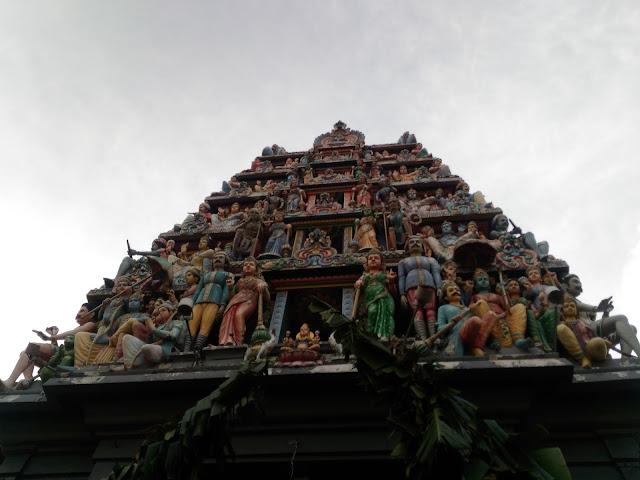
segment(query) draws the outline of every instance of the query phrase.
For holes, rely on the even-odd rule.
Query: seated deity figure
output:
[[[441,226],[441,237],[436,240],[433,236],[433,232],[432,228],[430,234],[427,238],[432,250],[439,262],[443,262],[452,258],[455,245],[459,238],[453,232],[453,228],[451,223],[447,221],[444,221]],[[429,240],[429,238],[433,238],[433,240]]]
[[[358,207],[365,206],[371,206],[372,200],[371,188],[367,182],[367,179],[365,175],[358,176],[358,184],[352,188],[353,193]]]
[[[132,293],[129,279],[126,277],[121,277],[116,280],[116,296],[112,298],[108,298],[104,300],[98,314],[98,321],[99,321],[97,333],[83,332],[78,332],[75,337],[75,359],[74,363],[76,367],[98,363],[103,361],[100,354],[104,351],[107,356],[104,361],[111,361],[114,351],[108,349],[109,338],[119,327],[119,318],[128,311],[129,299]]]
[[[125,368],[131,368],[139,367],[144,364],[158,364],[167,360],[173,348],[179,345],[185,326],[183,320],[173,320],[177,307],[169,302],[164,302],[157,304],[152,318],[146,317],[145,323],[151,342],[148,343],[133,335],[125,334],[122,340]]]
[[[282,212],[275,212],[273,222],[269,219],[265,224],[270,234],[269,238],[265,247],[262,253],[273,253],[282,256],[283,252],[282,251],[284,246],[288,240],[288,235],[292,228],[290,224],[284,224],[284,216]]]
[[[583,368],[590,368],[592,365],[591,361],[604,361],[608,356],[608,346],[607,341],[599,336],[594,329],[583,320],[578,317],[579,313],[578,302],[572,295],[565,295],[562,310],[561,322],[557,326],[557,338],[572,358],[580,362]]]
[[[546,260],[549,255],[549,246],[547,242],[537,242],[533,233],[529,232],[522,234],[522,230],[516,227],[509,232],[509,219],[504,215],[500,214],[495,216],[492,222],[492,230],[489,238],[497,242],[495,246],[498,250],[502,250],[502,246],[508,243],[515,247],[521,249],[526,248],[535,252],[540,261]]]
[[[600,337],[604,337],[610,340],[613,346],[620,342],[621,350],[625,355],[630,355],[632,350],[640,358],[640,344],[636,335],[636,328],[630,325],[626,315],[608,315],[613,309],[613,305],[611,301],[611,297],[604,299],[596,306],[589,305],[580,301],[577,297],[582,293],[582,285],[578,276],[574,274],[566,275],[562,280],[562,285],[568,295],[572,296],[575,300],[578,312],[578,317],[582,321]],[[596,320],[596,312],[604,312],[603,318]]]
[[[442,283],[439,264],[434,258],[425,255],[423,249],[423,240],[420,236],[412,235],[407,239],[406,246],[410,256],[401,260],[398,264],[399,294],[403,308],[412,310],[413,316],[413,321],[417,336],[419,340],[426,340],[427,334],[430,336],[436,333],[436,292]],[[420,301],[423,296],[427,299]]]
[[[375,226],[376,220],[370,207],[363,210],[363,217],[358,222],[354,238],[358,243],[359,248],[376,248],[379,246],[377,240]]]
[[[403,182],[414,181],[420,172],[416,171],[409,173],[406,165],[402,165],[399,167],[399,171],[394,171],[392,174],[393,179],[396,181]]]
[[[510,307],[506,305],[504,296],[491,292],[491,286],[489,277],[486,271],[481,269],[477,269],[474,275],[474,285],[476,293],[471,298],[471,303],[476,303],[483,299],[487,307],[497,315],[498,319],[492,330],[492,334],[495,340],[503,347],[509,347],[513,345],[519,348],[527,349],[534,345],[530,338],[525,338],[527,323],[527,319],[526,308],[521,304],[516,304]],[[485,313],[481,307],[477,311],[478,317]]]
[[[391,270],[385,272],[382,260],[381,252],[375,249],[368,251],[366,272],[354,283],[355,290],[364,289],[364,299],[367,311],[367,331],[383,340],[389,340],[394,333],[395,325],[394,315],[395,305],[392,295],[396,292],[395,282],[398,275]]]
[[[320,348],[319,339],[319,335],[315,335],[311,332],[309,327],[307,323],[304,323],[300,328],[300,332],[296,335],[294,343],[293,341],[294,348],[302,350],[317,350]]]
[[[523,295],[523,290],[518,280],[514,279],[507,280],[506,289],[510,305],[523,304],[526,310],[527,324],[527,329],[535,347],[540,348],[548,352],[554,350],[555,340],[555,318],[551,318],[547,316],[536,317],[533,311],[530,307],[530,303]]]
[[[27,389],[34,381],[33,371],[35,366],[44,366],[57,352],[59,348],[57,344],[57,340],[64,340],[69,336],[74,336],[80,332],[95,333],[97,330],[97,322],[94,320],[95,312],[90,312],[91,306],[88,302],[82,305],[75,318],[78,326],[71,330],[58,333],[59,329],[56,327],[50,327],[46,329],[47,333],[40,331],[33,330],[42,340],[52,342],[50,343],[30,343],[28,347],[21,353],[12,372],[6,380],[0,380],[0,394],[14,388],[20,390]],[[20,374],[24,377],[22,381],[15,384]]]
[[[421,217],[428,217],[431,210],[431,206],[435,201],[435,197],[426,197],[423,199],[419,199],[415,189],[410,189],[407,191],[406,198],[400,198],[401,205],[405,212],[410,216],[413,214],[417,214]]]
[[[443,282],[440,295],[440,305],[437,318],[439,332],[456,320],[455,325],[444,335],[448,342],[445,353],[454,356],[461,356],[468,352],[475,356],[484,356],[484,347],[498,318],[495,312],[490,309],[484,300],[480,300],[467,309],[462,302],[462,295],[459,287],[454,281],[448,280]],[[475,315],[465,320],[466,315],[471,314]]]
[[[122,341],[125,334],[131,334],[144,341],[148,333],[145,323],[145,319],[151,316],[142,310],[142,301],[140,293],[137,292],[129,298],[129,304],[128,313],[123,314],[118,320],[119,328],[109,338],[108,347],[105,345],[99,355],[100,361],[95,363],[103,363],[120,360],[123,356],[122,345]]]
[[[251,317],[258,307],[258,301],[269,301],[269,290],[260,272],[257,260],[252,257],[247,257],[243,262],[241,278],[237,282],[233,289],[231,298],[225,310],[219,334],[219,346],[243,345],[245,337],[247,320]]]
[[[442,163],[442,159],[438,158],[435,158],[431,167],[429,167],[428,171],[437,178],[447,177],[451,176],[451,172],[449,167]]]

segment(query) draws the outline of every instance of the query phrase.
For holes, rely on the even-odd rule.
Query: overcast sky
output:
[[[583,300],[592,303],[613,294],[617,313],[625,313],[639,326],[633,281],[640,264],[640,214],[637,206],[640,140],[640,2],[634,1],[360,1],[312,2],[80,1],[0,2],[0,140],[3,272],[0,282],[4,311],[0,377],[7,378],[20,351],[37,337],[29,331],[55,325],[64,330],[75,326],[74,317],[87,292],[115,273],[129,241],[134,249],[147,249],[158,233],[167,231],[233,174],[248,167],[264,146],[278,143],[290,151],[306,150],[339,119],[365,134],[368,145],[393,142],[407,129],[416,134],[419,141],[521,226],[550,243],[552,254],[567,261],[584,282]]]

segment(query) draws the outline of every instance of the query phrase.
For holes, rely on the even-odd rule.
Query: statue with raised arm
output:
[[[19,358],[10,376],[4,381],[0,380],[0,393],[7,391],[13,388],[21,390],[27,388],[33,383],[34,379],[33,372],[36,365],[41,367],[49,362],[58,352],[61,347],[57,346],[57,341],[64,340],[69,336],[74,336],[80,332],[95,333],[97,330],[97,323],[94,319],[95,312],[89,313],[91,307],[89,303],[84,303],[81,307],[76,316],[77,328],[59,333],[58,327],[48,327],[45,332],[33,330],[42,340],[52,342],[50,343],[30,343],[24,351],[20,353]],[[23,375],[24,379],[16,385],[15,383],[20,375]]]
[[[502,214],[495,216],[492,222],[492,230],[489,238],[497,242],[495,246],[502,251],[504,244],[509,244],[511,248],[523,253],[525,248],[535,252],[539,261],[544,261],[549,255],[549,246],[547,242],[537,242],[533,233],[529,232],[523,233],[519,227],[515,227],[509,232],[509,218]]]
[[[636,335],[636,331],[635,327],[629,324],[628,318],[624,315],[617,315],[609,316],[609,312],[613,311],[613,305],[611,301],[611,297],[604,299],[596,306],[589,305],[580,301],[577,297],[582,293],[582,285],[578,276],[574,274],[563,277],[562,284],[566,292],[575,299],[578,312],[578,317],[589,327],[595,331],[598,336],[608,338],[613,345],[620,343],[622,352],[628,356],[632,350],[636,355],[640,357],[640,344]],[[604,313],[601,319],[596,320],[596,314],[600,312]]]
[[[397,274],[391,270],[385,272],[382,260],[381,252],[377,249],[373,249],[368,252],[366,272],[354,283],[355,290],[364,289],[364,299],[367,312],[367,331],[383,340],[389,340],[394,333],[395,325],[394,315],[395,305],[392,295],[396,291],[395,282]]]

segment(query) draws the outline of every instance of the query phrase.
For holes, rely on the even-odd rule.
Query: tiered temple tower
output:
[[[272,366],[264,382],[264,416],[257,425],[237,428],[232,436],[237,459],[228,472],[238,478],[267,471],[285,477],[295,457],[296,474],[312,478],[339,477],[355,465],[362,476],[402,477],[404,467],[390,458],[386,411],[358,386],[354,367],[330,338],[332,331],[308,307],[316,297],[347,316],[370,324],[372,303],[387,302],[373,312],[384,320],[386,328],[374,332],[385,342],[410,337],[408,345],[440,365],[444,382],[462,391],[483,413],[515,432],[537,422],[551,431],[550,444],[561,446],[574,478],[636,478],[640,467],[639,432],[640,368],[636,359],[607,360],[588,370],[557,348],[554,316],[551,333],[535,323],[563,301],[559,282],[570,272],[566,263],[550,255],[547,245],[529,232],[521,232],[498,208],[424,148],[409,131],[390,144],[367,144],[363,134],[338,121],[330,132],[318,136],[308,151],[288,152],[277,145],[265,147],[249,168],[235,175],[182,221],[157,237],[148,253],[130,250],[114,278],[88,293],[88,299],[97,304],[114,295],[113,281],[124,277],[151,314],[153,302],[179,305],[172,321],[181,332],[174,350],[158,363],[125,370],[115,354],[105,363],[82,362],[74,371],[60,371],[46,383],[36,382],[26,390],[0,394],[0,442],[8,458],[0,467],[0,478],[104,478],[116,462],[129,463],[152,426],[173,420],[241,367],[245,356],[269,356]],[[426,341],[436,331],[435,309],[443,303],[443,286],[455,284],[468,305],[479,292],[477,279],[488,276],[485,295],[496,297],[495,303],[527,303],[527,330],[514,333],[507,321],[514,313],[475,317],[494,319],[491,335],[479,348],[449,348],[453,343]],[[194,333],[184,353],[186,327],[195,318],[200,293],[195,279],[220,271],[225,272],[219,285],[222,294],[208,301],[220,304],[205,335]],[[228,312],[234,297],[224,288],[241,285],[260,294],[242,298],[249,307],[240,327]],[[215,459],[204,459],[203,471],[215,471]],[[427,293],[412,285],[412,272]],[[374,283],[383,284],[372,294],[367,290]],[[95,342],[91,349],[109,349]]]

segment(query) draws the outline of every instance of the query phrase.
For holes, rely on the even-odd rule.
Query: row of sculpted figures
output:
[[[30,343],[21,354],[10,376],[0,383],[0,391],[29,388],[34,379],[34,366],[42,367],[38,375],[45,381],[60,371],[69,371],[86,366],[101,364],[112,364],[114,370],[135,368],[144,364],[153,365],[167,361],[172,350],[199,352],[208,345],[214,324],[218,346],[246,345],[247,324],[255,329],[255,313],[262,324],[263,307],[267,311],[270,300],[267,284],[261,274],[258,261],[251,257],[244,259],[239,277],[229,272],[229,259],[225,251],[214,251],[211,256],[212,269],[206,272],[195,266],[189,267],[185,275],[188,288],[179,296],[171,287],[170,264],[160,257],[145,257],[149,272],[146,276],[130,272],[115,279],[111,296],[96,304],[84,303],[76,316],[77,327],[61,333],[57,327],[49,327],[42,331],[33,330],[45,343]],[[21,374],[25,380],[15,383]]]
[[[610,315],[613,308],[610,297],[593,306],[578,300],[583,288],[580,279],[574,274],[565,275],[560,281],[540,263],[529,267],[522,278],[504,278],[498,269],[498,280],[486,270],[477,269],[471,278],[464,280],[458,277],[457,266],[451,259],[440,264],[425,247],[424,237],[413,235],[406,239],[406,257],[398,261],[396,270],[385,268],[382,252],[374,248],[367,252],[365,273],[355,282],[354,319],[364,321],[368,332],[384,340],[411,334],[396,331],[396,324],[403,316],[414,332],[415,346],[421,353],[440,352],[446,355],[484,355],[487,349],[514,348],[524,350],[536,347],[544,351],[561,350],[585,368],[608,357],[609,350],[619,344],[621,354],[640,356],[640,348],[635,329],[624,315]],[[77,327],[61,333],[56,326],[35,332],[45,343],[30,343],[21,354],[10,376],[0,384],[0,390],[29,387],[34,378],[34,366],[42,367],[39,374],[44,381],[58,372],[95,364],[113,363],[114,368],[132,368],[166,362],[173,350],[200,352],[207,345],[215,328],[218,347],[248,344],[247,328],[258,331],[269,308],[270,298],[268,286],[260,271],[259,261],[252,257],[244,258],[239,277],[229,272],[229,257],[223,250],[211,251],[212,269],[206,272],[192,265],[186,273],[188,287],[179,297],[168,282],[170,265],[160,257],[147,257],[150,272],[124,275],[115,279],[112,295],[97,305],[84,304],[76,316]],[[286,339],[283,351],[284,360],[318,362],[319,337],[304,324],[295,341]],[[275,335],[267,333],[262,338],[263,346],[275,344]],[[26,379],[16,383],[21,373]]]
[[[381,252],[375,248],[368,252],[365,273],[355,282],[356,296],[355,304],[360,306],[361,312],[353,315],[366,321],[366,329],[385,341],[402,334],[396,331],[397,303],[410,317],[409,326],[415,331],[416,347],[423,355],[434,349],[448,355],[458,356],[465,355],[484,356],[487,348],[497,351],[510,347],[525,351],[536,347],[546,352],[561,350],[586,368],[590,367],[592,361],[601,361],[608,357],[608,350],[618,344],[623,355],[640,354],[640,348],[635,329],[624,315],[610,315],[613,306],[609,297],[593,307],[576,298],[582,293],[582,286],[577,275],[567,275],[560,281],[540,263],[527,268],[526,275],[519,278],[503,278],[499,269],[499,282],[484,269],[476,269],[471,279],[461,280],[457,274],[457,265],[449,259],[441,266],[425,247],[423,237],[415,235],[407,238],[406,249],[407,257],[398,262],[397,271],[385,268]],[[604,314],[600,319],[595,318],[599,312]]]

